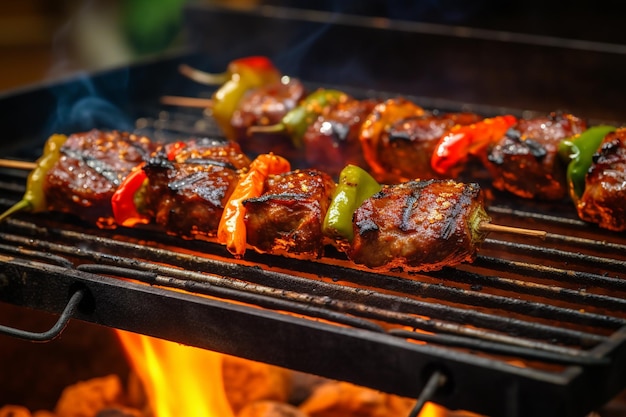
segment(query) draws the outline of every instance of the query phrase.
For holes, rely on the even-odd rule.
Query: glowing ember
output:
[[[124,331],[116,330],[132,366],[142,382],[154,417],[234,417],[225,394],[222,373],[222,354],[187,346],[164,340]]]

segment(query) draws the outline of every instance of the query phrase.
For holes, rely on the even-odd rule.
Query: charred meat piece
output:
[[[373,176],[381,183],[390,182],[395,182],[396,178],[388,172],[381,163],[379,159],[382,153],[382,136],[389,128],[397,122],[408,118],[424,116],[427,113],[422,107],[403,97],[391,98],[377,104],[362,124],[359,136],[363,154]]]
[[[485,236],[480,227],[480,223],[489,219],[483,208],[483,198],[478,184],[459,183],[452,180],[433,180],[411,181],[396,185],[387,185],[379,192],[364,202],[355,212],[353,218],[354,238],[347,251],[348,257],[356,263],[375,269],[383,269],[402,268],[409,271],[424,271],[435,270],[473,260]]]
[[[593,163],[585,178],[585,190],[576,205],[579,216],[582,220],[597,223],[600,227],[615,231],[626,231],[626,128],[621,128],[616,131],[608,134],[604,139],[598,151],[593,158]]]
[[[293,152],[291,142],[284,135],[260,134],[255,134],[253,139],[246,131],[252,126],[265,126],[278,124],[289,111],[296,107],[306,94],[305,88],[301,81],[295,78],[284,77],[280,82],[250,90],[241,100],[231,119],[231,124],[236,133],[237,140],[248,154],[259,154],[272,152],[283,155],[287,155]]]
[[[350,99],[325,108],[323,112],[313,124],[309,125],[303,139],[307,165],[323,170],[335,178],[347,164],[353,164],[365,169],[369,166],[363,156],[359,136],[361,126],[367,116],[373,109],[378,102],[372,99],[360,100]]]
[[[95,129],[87,132],[71,134],[62,147],[60,160],[47,173],[43,186],[44,192],[50,205],[50,210],[74,214],[101,227],[114,227],[114,222],[110,199],[118,187],[133,168],[143,162],[157,146],[148,138],[128,133],[115,131],[107,132]]]
[[[238,181],[240,170],[248,166],[250,161],[241,151],[239,145],[233,142],[208,139],[199,139],[167,146],[153,156],[144,167],[149,182],[142,195],[144,206],[142,210],[154,218],[156,223],[162,227],[167,233],[187,238],[215,235],[225,204]]]
[[[241,148],[237,143],[220,138],[200,138],[168,144],[158,150],[163,154],[175,162],[180,163],[218,165],[223,165],[237,170],[248,167],[250,163],[250,159],[242,152]]]
[[[263,195],[257,198],[249,199],[244,201],[246,212],[246,227],[248,243],[260,252],[285,253],[310,257],[322,257],[325,240],[322,231],[322,224],[332,197],[332,193],[336,185],[331,177],[322,171],[308,169],[293,171],[279,175],[271,176],[266,180]]]
[[[520,197],[553,200],[563,199],[568,194],[565,176],[565,167],[558,155],[558,145],[564,139],[582,132],[587,128],[586,122],[570,114],[560,114],[552,113],[548,116],[544,116],[531,119],[521,119],[515,127],[509,130],[503,139],[494,146],[488,155],[486,164],[493,179],[493,186],[497,189],[510,192]]]
[[[398,121],[391,125],[389,129],[383,132],[378,150],[379,154],[378,159],[389,175],[396,182],[400,182],[413,179],[427,179],[440,177],[440,175],[433,171],[430,163],[431,157],[440,138],[454,125],[468,125],[480,121],[482,117],[474,113],[462,113],[427,114],[419,117],[412,117]]]

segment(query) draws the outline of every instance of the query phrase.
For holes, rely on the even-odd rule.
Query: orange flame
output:
[[[120,340],[132,367],[142,382],[150,409],[154,417],[235,417],[226,395],[222,369],[223,354],[183,345],[177,343],[116,329],[115,331]],[[424,406],[418,417],[481,417],[477,414],[463,411],[452,411],[428,401]],[[350,391],[355,397],[354,401],[346,400],[351,404],[361,397],[368,398],[366,394],[358,394],[371,390],[355,386]]]
[[[150,407],[155,417],[233,417],[233,413],[226,397],[222,375],[222,354],[130,332],[116,330],[131,364],[143,384]]]

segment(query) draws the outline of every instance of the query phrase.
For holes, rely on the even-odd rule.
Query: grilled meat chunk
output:
[[[266,180],[263,194],[259,197],[245,200],[244,205],[246,209],[246,230],[249,244],[259,251],[263,252],[296,254],[311,257],[319,257],[323,254],[324,238],[322,231],[322,224],[332,197],[332,193],[336,185],[331,177],[326,173],[316,170],[309,169],[292,171],[284,174],[271,176]]]
[[[608,134],[604,139],[599,149],[593,158],[593,164],[586,175],[584,192],[576,205],[579,217],[585,221],[597,223],[600,227],[615,231],[626,231],[626,128],[621,128],[616,131]]]
[[[237,170],[248,167],[250,163],[248,156],[242,152],[241,147],[237,143],[220,138],[199,138],[169,144],[158,150],[160,154],[178,163],[217,165],[222,165]]]
[[[411,181],[397,185],[387,185],[379,192],[364,202],[355,212],[353,218],[354,238],[347,251],[348,257],[356,263],[377,269],[390,269],[400,267],[410,271],[429,271],[473,260],[484,237],[478,224],[489,219],[484,210],[482,194],[478,185],[459,183],[452,180],[434,180]]]
[[[396,122],[387,130],[383,132],[378,150],[379,154],[378,158],[380,163],[388,173],[389,178],[393,178],[395,182],[399,182],[417,178],[424,179],[437,178],[441,176],[433,171],[430,163],[431,157],[440,138],[454,125],[468,125],[480,121],[482,117],[474,113],[444,113],[442,114],[427,114],[423,116],[407,118]]]
[[[509,130],[499,143],[494,146],[488,155],[486,164],[493,178],[493,186],[497,189],[510,192],[520,197],[553,200],[562,199],[568,195],[565,174],[565,168],[558,154],[558,145],[564,139],[583,132],[587,127],[586,122],[579,118],[570,114],[560,114],[552,113],[548,116],[543,116],[531,119],[521,119],[515,127]]]
[[[370,171],[377,181],[382,183],[389,182],[395,182],[396,178],[388,172],[386,168],[382,165],[379,159],[383,152],[381,151],[383,133],[389,129],[392,125],[402,120],[413,117],[420,117],[426,114],[426,111],[421,107],[403,97],[399,97],[389,99],[377,104],[364,121],[361,127],[359,137],[362,147],[363,155],[368,164]]]
[[[118,187],[132,169],[144,161],[157,146],[146,137],[117,131],[107,132],[95,129],[87,132],[71,134],[62,147],[60,160],[47,172],[43,187],[50,210],[74,214],[101,227],[114,227],[114,222],[110,200]]]
[[[325,108],[322,114],[307,129],[303,138],[306,162],[311,166],[324,171],[336,178],[346,165],[351,164],[364,168],[368,167],[362,153],[359,135],[361,126],[367,116],[377,104],[376,100],[370,99],[362,100],[350,99]]]
[[[294,152],[291,141],[283,135],[274,135],[266,133],[250,136],[247,131],[251,126],[265,126],[278,124],[289,111],[296,107],[306,94],[305,88],[301,81],[295,78],[283,77],[282,81],[248,91],[241,100],[231,119],[231,124],[235,131],[237,140],[246,152],[253,155],[272,152],[287,156]]]
[[[215,235],[225,204],[238,181],[240,170],[248,166],[251,161],[242,153],[238,144],[221,140],[199,139],[167,146],[153,156],[144,167],[149,182],[142,195],[144,202],[143,210],[155,219],[156,223],[168,233],[186,238]]]

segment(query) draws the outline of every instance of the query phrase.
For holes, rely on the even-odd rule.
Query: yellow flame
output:
[[[222,375],[222,354],[130,332],[115,330],[118,336],[133,368],[143,384],[150,407],[155,417],[233,417],[233,413],[226,397]]]

